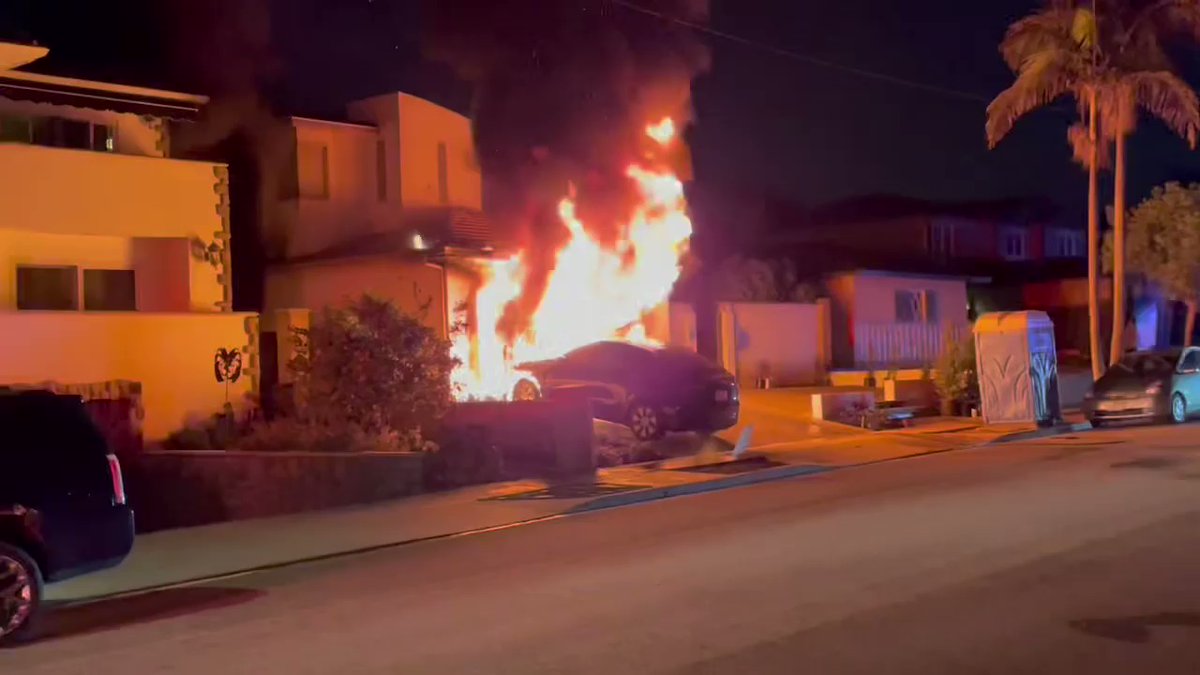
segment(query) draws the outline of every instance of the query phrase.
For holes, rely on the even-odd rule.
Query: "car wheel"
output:
[[[1181,424],[1187,420],[1187,404],[1182,394],[1177,393],[1173,395],[1171,403],[1171,421],[1175,424]]]
[[[0,542],[0,644],[15,642],[30,637],[40,605],[42,596],[43,582],[39,568],[32,558],[22,550],[5,542]]]
[[[665,432],[661,415],[657,408],[641,402],[635,401],[629,406],[628,424],[637,439],[643,441],[654,440],[662,437]]]
[[[528,379],[521,379],[514,387],[512,397],[514,401],[535,401],[541,399],[541,393],[539,388],[536,383]]]
[[[1092,419],[1088,421],[1092,427],[1096,429],[1103,427],[1105,424],[1103,420],[1097,419]]]

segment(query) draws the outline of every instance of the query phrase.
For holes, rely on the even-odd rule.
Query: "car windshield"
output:
[[[1119,363],[1119,367],[1126,371],[1138,374],[1147,375],[1166,374],[1172,372],[1178,359],[1178,354],[1170,353],[1133,353],[1125,356]]]

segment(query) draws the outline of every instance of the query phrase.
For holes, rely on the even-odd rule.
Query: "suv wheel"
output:
[[[0,541],[0,644],[17,641],[29,637],[39,608],[42,595],[43,582],[39,568],[32,558],[21,549]]]

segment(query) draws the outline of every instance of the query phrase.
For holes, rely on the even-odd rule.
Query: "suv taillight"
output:
[[[112,454],[108,454],[107,459],[111,477],[112,483],[114,503],[121,505],[126,504],[126,497],[120,463],[117,457]]]

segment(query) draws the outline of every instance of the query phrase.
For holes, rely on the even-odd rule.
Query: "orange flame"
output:
[[[557,253],[555,266],[542,300],[532,318],[531,329],[511,344],[505,344],[496,329],[505,306],[520,295],[525,274],[520,255],[484,263],[484,280],[474,298],[477,327],[475,338],[461,334],[454,339],[453,352],[463,363],[453,375],[460,398],[508,398],[523,375],[514,368],[517,364],[554,358],[583,345],[611,338],[650,343],[642,320],[646,313],[666,301],[680,273],[680,262],[692,234],[682,183],[672,171],[634,162],[625,173],[638,187],[639,202],[630,220],[623,225],[623,237],[614,248],[606,248],[593,238],[578,217],[572,197],[563,198],[558,205],[559,219],[570,235],[567,244]],[[676,125],[670,117],[647,127],[645,133],[664,149],[676,140]]]

